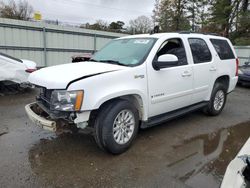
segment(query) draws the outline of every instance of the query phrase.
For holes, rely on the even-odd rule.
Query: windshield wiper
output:
[[[126,66],[128,65],[123,64],[118,61],[114,60],[99,60],[99,62],[104,62],[117,65]]]
[[[95,62],[99,62],[98,61],[94,59],[90,59],[89,61]]]

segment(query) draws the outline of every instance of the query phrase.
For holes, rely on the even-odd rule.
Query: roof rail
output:
[[[180,31],[179,34],[199,34],[208,35],[221,36],[219,34],[215,33],[206,33],[200,32],[186,31]]]
[[[206,33],[204,34],[208,35],[221,36],[219,34],[215,33]]]
[[[181,31],[177,33],[182,34],[191,34],[196,32],[188,31]]]
[[[153,30],[150,31],[150,35],[157,33],[159,33],[159,29],[160,29],[158,25],[156,25]]]

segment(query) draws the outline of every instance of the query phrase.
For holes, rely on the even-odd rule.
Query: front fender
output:
[[[81,110],[84,111],[89,111],[97,109],[105,102],[115,98],[124,96],[129,95],[136,95],[140,97],[142,102],[143,108],[143,117],[142,115],[143,120],[147,118],[148,111],[147,96],[147,82],[146,71],[144,65],[135,67],[124,70],[121,70],[108,73],[102,74],[81,80],[73,83],[69,86],[68,90],[84,90],[84,99]]]
[[[99,109],[101,105],[110,100],[117,98],[119,98],[127,96],[138,96],[141,100],[143,108],[142,109],[142,120],[145,120],[146,122],[148,115],[148,111],[147,113],[148,106],[146,96],[141,92],[137,90],[125,90],[127,91],[122,91],[114,93],[112,93],[108,95],[101,97],[95,104],[93,108],[95,109]]]

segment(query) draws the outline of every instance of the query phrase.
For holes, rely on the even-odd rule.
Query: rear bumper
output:
[[[38,126],[46,130],[52,131],[55,132],[56,130],[56,122],[52,120],[49,120],[44,117],[41,117],[43,116],[37,114],[33,109],[34,109],[35,105],[37,105],[36,103],[32,103],[27,105],[26,104],[25,109],[27,114],[30,120],[36,124]]]

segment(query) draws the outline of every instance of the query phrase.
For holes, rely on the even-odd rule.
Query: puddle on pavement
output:
[[[181,144],[162,147],[163,146],[155,146],[151,145],[158,142],[156,134],[151,140],[141,138],[148,135],[141,132],[139,144],[135,144],[128,152],[119,156],[114,156],[104,153],[97,148],[92,137],[84,135],[74,135],[66,134],[50,139],[43,139],[31,148],[29,152],[29,159],[33,172],[47,185],[53,185],[65,187],[72,186],[91,186],[112,187],[145,185],[149,186],[161,186],[166,185],[173,180],[166,177],[171,177],[192,187],[218,187],[220,184],[227,166],[239,151],[250,135],[250,122],[247,122],[209,134],[200,135],[191,139],[180,142]]]
[[[201,135],[187,140],[180,145],[172,147],[176,155],[172,156],[168,156],[169,165],[168,163],[169,169],[173,172],[173,176],[179,179],[189,185],[193,187],[218,187],[222,180],[226,169],[229,162],[233,159],[250,136],[250,122],[246,122],[232,127],[227,129],[222,129],[215,133]]]

